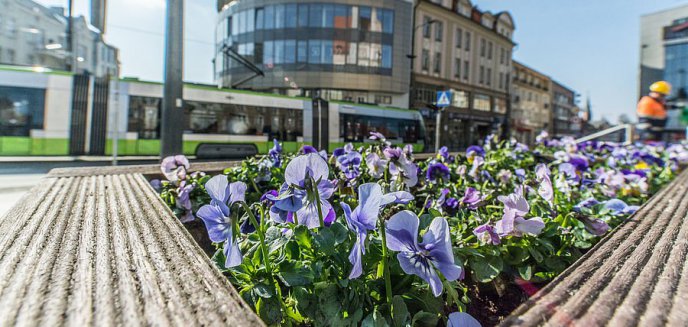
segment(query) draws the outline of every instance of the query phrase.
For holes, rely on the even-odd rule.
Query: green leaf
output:
[[[371,313],[362,321],[361,326],[362,327],[386,327],[388,326],[387,322],[382,315],[376,309],[375,311]]]
[[[437,326],[439,318],[437,314],[435,314],[423,311],[418,311],[413,317],[412,322],[412,326],[417,327],[433,327]]]
[[[489,282],[499,275],[499,274],[503,268],[503,260],[499,257],[487,256],[483,258],[469,258],[469,265],[472,269],[474,273],[474,277],[480,282],[484,283]]]
[[[253,292],[257,295],[263,298],[271,298],[274,294],[273,288],[271,286],[263,284],[255,284],[253,288]]]
[[[312,245],[311,238],[309,231],[306,227],[302,225],[299,225],[294,228],[294,237],[299,245],[301,250],[308,250],[312,249]]]
[[[534,248],[530,248],[529,246],[528,250],[533,257],[537,262],[541,262],[545,259],[544,258],[541,252],[538,250]]]
[[[522,266],[518,267],[518,271],[521,278],[525,280],[530,280],[532,277],[532,266],[528,265],[526,266]]]
[[[256,304],[256,310],[261,318],[267,325],[271,325],[280,323],[282,319],[282,315],[280,303],[277,299],[273,297],[268,299],[264,298],[259,299]]]
[[[337,221],[330,226],[330,230],[334,233],[335,244],[340,244],[347,240],[349,237],[349,229],[343,224]]]
[[[393,322],[395,326],[399,327],[406,326],[406,322],[410,317],[410,313],[409,315],[408,309],[402,297],[398,295],[394,296],[392,302],[393,310]]]
[[[279,272],[278,277],[287,287],[299,286],[303,286],[311,284],[314,280],[314,276],[312,271],[308,269],[298,269],[297,271],[289,272]]]
[[[313,235],[313,240],[317,249],[321,252],[327,254],[332,254],[336,252],[335,243],[335,235],[330,228],[323,228]]]

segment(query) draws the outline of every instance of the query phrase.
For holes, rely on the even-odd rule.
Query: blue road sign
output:
[[[439,107],[445,107],[450,106],[451,102],[451,98],[452,94],[451,91],[438,91],[437,93],[437,97],[436,106]]]

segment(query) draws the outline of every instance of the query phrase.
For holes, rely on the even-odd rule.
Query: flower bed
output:
[[[443,325],[458,326],[493,325],[534,291],[566,268],[676,175],[679,165],[688,163],[688,151],[686,145],[622,145],[592,142],[576,145],[572,139],[548,140],[542,134],[532,152],[523,144],[486,139],[483,147],[471,146],[464,156],[454,158],[444,149],[426,161],[415,161],[411,147],[392,147],[381,134],[373,134],[369,145],[356,149],[349,145],[330,154],[305,146],[298,155],[283,154],[278,142],[267,156],[251,158],[215,177],[198,172],[187,174],[189,163],[183,156],[166,158],[161,165],[168,180],[151,182],[183,222],[202,220],[215,247],[214,261],[258,315],[269,325],[355,326]]]

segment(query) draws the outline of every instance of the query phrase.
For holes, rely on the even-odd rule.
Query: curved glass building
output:
[[[410,81],[410,53],[412,2],[405,0],[321,0],[317,1],[291,0],[242,0],[238,1],[218,0],[219,15],[217,19],[215,64],[215,79],[220,86],[273,92],[283,94],[310,96],[316,89],[326,100],[337,100],[403,107],[407,106]]]

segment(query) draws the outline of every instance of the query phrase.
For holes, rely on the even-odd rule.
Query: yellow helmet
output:
[[[665,81],[659,81],[652,84],[649,89],[653,92],[659,93],[664,95],[668,95],[671,91],[671,84]]]

